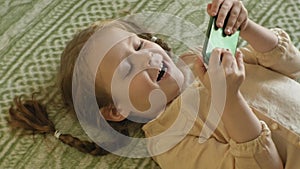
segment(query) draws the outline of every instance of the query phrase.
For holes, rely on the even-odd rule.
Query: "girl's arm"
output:
[[[236,58],[231,56],[233,55],[227,51],[218,49],[212,52],[209,64],[208,72],[217,72],[221,70],[224,70],[226,78],[227,88],[225,110],[222,119],[230,137],[237,142],[244,142],[249,141],[257,137],[261,132],[261,126],[259,121],[250,108],[239,91],[240,86],[245,77],[245,73],[242,54],[238,51]],[[218,27],[223,27],[226,34],[233,34],[237,29],[241,29],[241,36],[253,44],[260,39],[268,38],[261,43],[268,41],[274,41],[271,33],[248,19],[248,14],[242,2],[238,0],[212,0],[212,3],[208,4],[207,9],[208,14],[212,16],[217,16],[216,23]],[[275,46],[266,44],[265,47],[259,47],[263,50],[268,50]],[[199,72],[205,72],[202,67],[198,67]],[[202,81],[206,81],[210,78],[202,78]],[[222,56],[222,64],[218,63]],[[225,26],[225,20],[228,16],[228,20]],[[216,75],[210,75],[211,78],[218,76]],[[252,36],[258,36],[256,37],[250,37]],[[205,77],[203,73],[202,77]]]
[[[221,87],[225,88],[226,92],[225,101],[224,99],[225,105],[222,116],[222,120],[229,136],[236,142],[241,143],[247,142],[253,140],[259,136],[262,131],[262,127],[260,122],[249,106],[240,92],[240,87],[245,78],[245,70],[243,61],[243,57],[242,53],[238,50],[235,58],[228,50],[220,49],[214,49],[211,55],[210,62],[209,60],[208,74],[211,79],[210,82],[215,84],[210,84],[210,88],[211,93],[217,92],[216,87]],[[224,77],[226,81],[226,86],[221,86],[217,84],[222,84],[222,80],[220,74],[224,74]],[[223,62],[219,63],[222,56],[222,61]]]
[[[248,18],[248,22],[245,28],[240,31],[240,36],[250,44],[254,49],[255,50],[259,52],[266,52],[270,51],[276,47],[278,43],[278,39],[276,35],[270,30],[262,26],[257,24],[249,19]]]
[[[196,59],[195,62],[194,69],[200,80],[211,93],[215,93],[215,90],[220,91],[215,87],[224,87],[226,91],[226,96],[225,105],[222,116],[222,121],[227,132],[230,137],[230,147],[232,155],[234,156],[236,161],[235,165],[243,168],[249,165],[251,160],[251,165],[258,165],[250,168],[278,169],[282,169],[283,165],[280,157],[270,135],[270,131],[266,125],[258,119],[252,110],[249,106],[240,92],[240,87],[245,78],[245,71],[242,54],[239,50],[234,58],[229,51],[222,49],[214,49],[210,57],[208,70],[206,70],[204,65],[200,58]],[[218,86],[218,84],[223,84],[223,77],[226,81],[226,86]],[[253,152],[253,154],[246,157],[244,152]],[[223,74],[225,77],[219,76]],[[220,62],[222,56],[222,62]]]
[[[217,76],[218,72],[225,73],[227,93],[226,94],[226,99],[225,106],[222,117],[222,120],[229,135],[235,142],[242,143],[253,140],[261,134],[262,130],[262,126],[259,120],[255,115],[241,94],[239,88],[245,78],[245,71],[242,54],[238,51],[234,58],[229,51],[216,49],[212,53],[209,62],[208,72],[214,72]],[[212,0],[212,3],[208,5],[207,10],[210,15],[214,16],[218,16],[217,21],[217,26],[222,27],[224,26],[225,17],[229,17],[228,21],[224,29],[226,34],[233,34],[237,29],[241,29],[241,36],[252,45],[255,50],[262,52],[270,51],[277,45],[278,41],[275,34],[267,29],[260,26],[248,19],[248,14],[241,1],[235,0]],[[283,168],[282,162],[277,152],[273,152],[270,158],[272,162],[262,168],[269,168],[278,169]],[[200,71],[204,69],[199,68],[200,79],[203,82],[208,79],[205,71]],[[216,76],[210,74],[210,78],[218,80]],[[211,84],[207,84],[211,87],[211,93],[214,90]]]

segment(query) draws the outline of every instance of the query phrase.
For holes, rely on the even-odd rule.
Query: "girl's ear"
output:
[[[125,116],[122,115],[124,115],[122,112],[122,114],[118,111],[117,110],[115,107],[116,106],[110,105],[105,107],[104,107],[100,109],[100,114],[101,112],[103,116],[106,120],[110,121],[114,121],[116,122],[124,120],[129,115]]]

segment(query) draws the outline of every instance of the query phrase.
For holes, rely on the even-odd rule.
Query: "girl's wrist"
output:
[[[248,17],[241,26],[240,29],[241,33],[245,31],[245,29],[246,31],[248,27],[250,23],[251,25],[251,21]]]
[[[249,27],[251,30],[251,26],[255,23],[253,21],[248,18],[241,27],[240,32],[241,36],[248,33]]]
[[[229,93],[227,93],[226,97],[227,101],[232,102],[230,103],[235,102],[239,102],[239,101],[244,99],[244,98],[241,93],[239,89],[237,91]]]

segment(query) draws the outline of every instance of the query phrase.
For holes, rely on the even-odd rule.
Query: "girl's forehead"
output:
[[[119,28],[115,28],[113,27],[111,28],[104,28],[95,33],[95,35],[93,35],[97,40],[103,43],[110,43],[112,45],[117,43],[127,38],[135,35],[135,34]]]
[[[97,48],[98,57],[104,57],[106,59],[110,59],[108,60],[115,58],[122,59],[114,55],[125,55],[126,51],[126,45],[127,47],[129,43],[136,35],[136,34],[117,28],[113,28],[115,29],[111,29],[107,32],[102,32],[106,34],[105,35],[99,39],[99,45],[101,45],[105,44],[106,48],[102,48],[102,50]],[[116,57],[111,57],[114,56]]]
[[[83,50],[82,50],[80,55],[84,55],[85,59],[87,59],[89,64],[89,66],[92,71],[96,71],[99,64],[107,53],[115,46],[121,42],[135,35],[135,34],[119,28],[110,27],[106,27],[98,31],[89,39],[85,45]]]

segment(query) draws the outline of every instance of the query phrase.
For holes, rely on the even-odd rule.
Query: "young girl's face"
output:
[[[178,68],[163,49],[155,43],[138,37],[138,36],[120,29],[112,28],[109,31],[109,36],[104,36],[103,38],[99,39],[97,43],[101,44],[106,43],[112,39],[116,39],[115,42],[105,55],[99,66],[96,81],[96,87],[100,85],[110,94],[114,97],[113,87],[115,82],[118,89],[123,88],[120,93],[115,95],[129,95],[130,101],[136,110],[145,111],[149,109],[151,105],[149,101],[150,92],[156,89],[162,90],[166,98],[166,102],[168,103],[178,96],[184,81],[184,77],[182,72]],[[153,118],[158,114],[150,114],[148,115],[140,115],[144,117]],[[127,82],[129,84],[127,89],[126,86]]]

